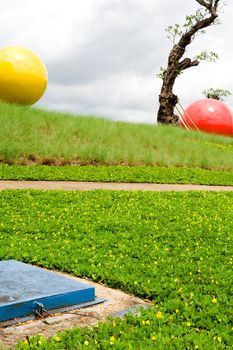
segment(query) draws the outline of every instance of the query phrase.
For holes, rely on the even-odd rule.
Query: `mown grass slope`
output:
[[[45,164],[49,165],[80,164],[135,165],[173,166],[226,169],[233,170],[233,138],[186,131],[181,128],[176,127],[136,124],[109,121],[92,117],[80,117],[62,113],[50,112],[32,108],[11,105],[0,103],[0,162],[11,164]]]

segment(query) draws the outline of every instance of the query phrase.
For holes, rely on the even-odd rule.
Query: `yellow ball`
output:
[[[48,82],[48,75],[46,67],[39,57],[32,51],[26,48],[18,46],[12,46],[0,49],[0,100],[11,103],[31,105],[38,101],[44,93]]]

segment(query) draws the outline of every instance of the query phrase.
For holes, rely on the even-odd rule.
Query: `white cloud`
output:
[[[28,47],[36,51],[45,62],[48,68],[50,81],[46,93],[38,105],[59,110],[66,110],[81,114],[99,115],[117,120],[126,120],[138,122],[154,122],[158,101],[157,103],[161,82],[155,77],[161,65],[165,65],[167,57],[171,44],[166,38],[164,28],[173,23],[182,23],[187,14],[193,13],[197,5],[195,1],[179,0],[174,4],[174,0],[65,0],[13,0],[9,1],[3,0],[0,6],[0,16],[1,46],[6,46],[16,44]],[[222,25],[207,29],[206,35],[198,37],[190,47],[189,54],[193,55],[203,50],[213,50],[219,52],[220,58],[218,63],[203,64],[199,67],[185,72],[177,81],[175,89],[184,105],[200,98],[203,90],[210,87],[218,87],[232,90],[232,80],[230,76],[232,63],[231,56],[233,43],[231,39],[233,30],[231,25],[233,13],[233,6],[229,3],[224,9],[222,16]]]

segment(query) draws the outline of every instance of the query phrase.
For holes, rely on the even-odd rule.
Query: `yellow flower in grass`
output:
[[[146,325],[150,325],[150,320],[142,320],[141,323],[142,326]]]
[[[58,336],[54,336],[52,339],[57,342],[60,342],[61,340],[62,339]]]
[[[116,339],[114,336],[111,336],[110,339],[110,344],[113,345],[115,343]]]
[[[161,311],[158,311],[156,314],[157,319],[161,320],[163,317],[163,315]]]
[[[217,303],[217,298],[213,297],[211,301],[214,305],[215,304]]]
[[[220,343],[222,342],[222,338],[219,336],[215,336],[214,339]]]

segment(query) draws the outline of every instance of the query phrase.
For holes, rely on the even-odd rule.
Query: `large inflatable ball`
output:
[[[26,48],[17,46],[12,46],[0,49],[0,100],[11,103],[31,105],[38,101],[44,93],[48,82],[48,75],[46,67],[39,57],[32,51]]]
[[[193,103],[186,109],[180,122],[181,126],[192,129],[207,132],[220,134],[233,136],[233,116],[230,108],[221,101],[214,99],[203,99]]]

